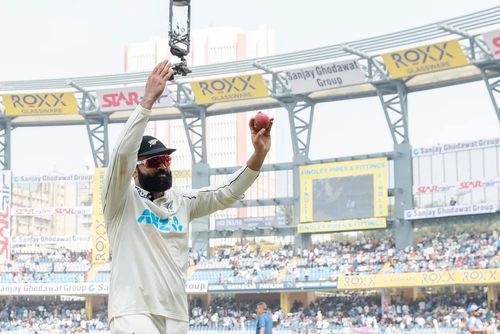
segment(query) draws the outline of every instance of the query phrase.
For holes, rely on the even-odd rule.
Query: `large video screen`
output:
[[[388,175],[388,165],[386,158],[372,159],[300,166],[300,182],[301,186],[300,203],[301,207],[300,218],[300,223],[313,223],[341,221],[350,221],[349,226],[353,226],[352,221],[357,220],[363,223],[367,219],[387,217],[388,206],[387,201]]]
[[[373,175],[368,174],[366,175],[337,177],[312,180],[313,196],[313,221],[321,221],[342,220],[358,218],[366,218],[373,217],[374,209],[374,202]]]

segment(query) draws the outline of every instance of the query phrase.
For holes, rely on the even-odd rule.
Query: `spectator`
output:
[[[267,304],[264,302],[259,302],[257,305],[256,310],[258,317],[256,329],[256,334],[272,334],[272,317],[268,310],[267,309]]]
[[[480,318],[481,311],[479,307],[475,304],[472,304],[469,308],[469,317],[467,320],[467,328],[469,332],[469,333],[474,334],[478,333],[481,334],[485,334],[488,332],[487,331],[484,327],[482,322]]]

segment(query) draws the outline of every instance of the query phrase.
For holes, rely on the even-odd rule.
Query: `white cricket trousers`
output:
[[[112,334],[188,334],[188,322],[165,318],[166,317],[149,314],[135,314],[133,315],[128,315],[114,318],[110,325]]]

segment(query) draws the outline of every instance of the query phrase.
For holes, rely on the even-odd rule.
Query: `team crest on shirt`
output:
[[[145,209],[139,217],[138,216],[137,223],[140,224],[153,225],[157,230],[163,233],[184,232],[185,229],[182,223],[181,223],[176,215],[170,216],[172,217],[162,218],[158,217],[155,213],[148,209]]]
[[[174,210],[173,204],[173,200],[171,200],[167,202],[163,204],[162,203],[162,207],[166,209],[169,212],[173,212]]]

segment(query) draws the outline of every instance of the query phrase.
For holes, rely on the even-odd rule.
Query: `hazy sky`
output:
[[[154,37],[166,37],[168,26],[168,0],[146,0],[137,1],[126,0],[0,0],[0,81],[51,78],[118,73],[124,70],[124,48],[127,43],[146,41]],[[389,0],[370,1],[296,0],[192,0],[192,29],[219,26],[233,26],[254,30],[259,24],[266,23],[276,32],[276,51],[280,53],[349,41],[427,24],[495,6],[499,0],[469,0],[411,1]],[[500,128],[484,83],[478,82],[470,84],[411,94],[409,100],[410,137],[414,146],[419,146],[500,136]],[[367,98],[319,105],[316,110],[313,128],[311,155],[312,159],[392,150],[392,144],[381,106],[377,98]],[[25,128],[15,129],[12,134],[12,166],[15,174],[41,173],[55,169],[64,172],[79,172],[92,161],[88,137],[84,126],[75,127]],[[110,126],[112,144],[121,125]]]

